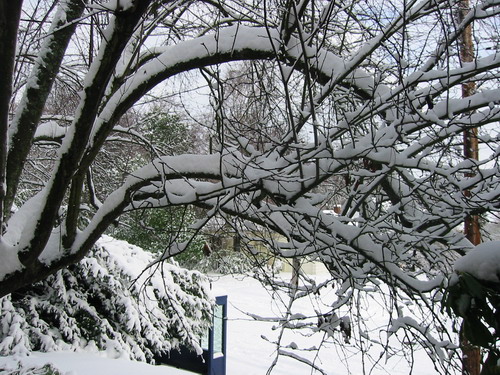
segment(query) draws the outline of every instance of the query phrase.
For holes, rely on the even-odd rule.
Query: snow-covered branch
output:
[[[475,214],[491,220],[500,210],[500,138],[497,125],[500,120],[498,30],[498,0],[478,1],[459,23],[453,13],[457,2],[431,1],[387,2],[383,8],[375,2],[322,3],[314,1],[265,2],[262,9],[244,1],[132,1],[85,5],[83,1],[61,0],[55,13],[49,7],[43,20],[21,20],[18,33],[19,55],[10,57],[16,89],[4,102],[0,115],[9,124],[5,206],[0,247],[0,296],[52,274],[83,258],[112,225],[120,225],[120,218],[144,210],[177,207],[196,207],[197,219],[187,228],[190,233],[202,233],[213,221],[224,220],[237,232],[244,248],[255,258],[264,246],[266,256],[284,259],[309,259],[323,263],[339,287],[338,308],[353,303],[353,296],[376,285],[391,291],[396,305],[407,297],[423,311],[434,309],[433,298],[446,284],[454,259],[471,247],[459,229],[465,216]],[[464,29],[473,23],[477,29],[478,54],[471,62],[461,62],[458,44]],[[462,157],[463,132],[478,128],[482,156],[475,160]],[[400,318],[393,327],[420,332],[429,343],[434,336],[422,331],[426,326]],[[159,261],[185,249],[190,240],[170,241]],[[473,81],[477,88],[474,94],[462,99],[461,86]],[[31,22],[40,22],[36,33]]]

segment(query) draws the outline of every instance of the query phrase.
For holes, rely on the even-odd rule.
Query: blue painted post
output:
[[[218,296],[216,299],[216,305],[214,309],[213,326],[209,334],[209,347],[208,370],[208,375],[226,375],[227,336],[227,296]]]

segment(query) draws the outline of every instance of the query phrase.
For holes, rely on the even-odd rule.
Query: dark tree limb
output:
[[[16,53],[16,42],[22,4],[22,0],[0,1],[0,100],[0,238],[3,232],[4,206],[11,210],[5,203],[6,195],[6,174],[8,129],[9,119],[9,108],[11,103],[13,70]]]

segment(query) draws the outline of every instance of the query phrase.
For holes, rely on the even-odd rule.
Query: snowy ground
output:
[[[248,317],[244,312],[249,312],[265,317],[278,315],[283,308],[282,304],[278,301],[256,281],[249,278],[234,278],[230,276],[225,276],[217,280],[214,284],[214,291],[227,292],[229,304],[228,319],[229,330],[228,345],[228,374],[260,375],[265,374],[275,358],[276,347],[270,342],[276,340],[279,331],[273,329],[277,323],[256,321]],[[364,375],[361,355],[356,355],[353,349],[344,349],[329,343],[323,345],[319,354],[305,352],[301,355],[314,362],[330,375],[344,374]],[[276,375],[296,375],[319,374],[319,372],[311,372],[311,368],[290,358],[280,357],[271,374]],[[397,356],[387,360],[384,356],[379,365],[369,374],[376,375],[388,374],[395,375],[409,374],[409,366]],[[312,338],[308,338],[298,334],[294,335],[288,334],[282,343],[296,345],[302,348],[317,347],[321,345],[322,336],[317,335]],[[415,354],[416,359],[413,374],[428,375],[436,373],[435,369],[425,353],[421,351]],[[309,303],[303,301],[295,308],[305,314],[314,314]],[[383,317],[374,315],[374,319],[383,321]],[[379,357],[379,348],[375,356]],[[281,297],[286,303],[286,296]],[[266,336],[267,340],[262,339],[262,335]],[[284,279],[290,276],[285,274]]]
[[[275,358],[275,346],[269,342],[276,339],[278,331],[273,329],[276,323],[256,321],[247,316],[243,311],[268,317],[276,316],[282,308],[273,296],[256,281],[250,278],[225,276],[213,280],[213,289],[216,294],[227,294],[229,302],[228,317],[228,346],[227,357],[228,375],[264,375]],[[22,361],[31,365],[51,362],[66,375],[117,375],[129,374],[152,375],[183,375],[189,372],[158,366],[152,366],[120,359],[106,359],[106,353],[75,353],[34,353]],[[327,343],[322,348],[318,357],[309,352],[302,355],[314,361],[330,375],[343,374],[363,375],[362,357],[333,345]],[[280,357],[272,373],[274,375],[295,375],[320,374],[311,372],[310,368],[289,358]],[[387,359],[383,356],[379,366],[369,374],[376,375],[388,374],[395,375],[408,374],[408,365],[398,357]],[[417,352],[413,373],[419,375],[435,374],[434,368],[423,352]],[[299,335],[285,337],[284,342],[289,342],[301,347],[318,346],[320,340]],[[0,364],[10,363],[14,367],[19,358],[0,357]],[[297,306],[306,313],[309,306]],[[264,340],[261,336],[266,336],[269,341]]]

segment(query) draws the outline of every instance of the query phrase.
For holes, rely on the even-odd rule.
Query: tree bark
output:
[[[33,233],[28,233],[29,243],[25,243],[19,253],[19,258],[22,264],[29,269],[38,259],[50,237],[53,226],[58,217],[58,211],[73,178],[80,168],[80,164],[84,153],[88,145],[88,140],[108,83],[126,45],[140,20],[148,8],[150,0],[143,0],[131,9],[116,14],[112,32],[103,48],[100,54],[100,60],[93,61],[96,66],[92,77],[88,77],[88,85],[82,90],[81,101],[76,111],[77,115],[71,126],[74,130],[73,136],[64,141],[69,144],[63,146],[65,152],[60,155],[54,172],[45,188],[46,192],[43,206],[40,210],[39,217],[33,229]],[[70,208],[74,209],[74,204]]]
[[[480,371],[481,355],[480,348],[472,346],[461,331],[460,343],[462,351],[462,373],[465,375],[479,375]],[[478,160],[479,156],[478,139],[478,129],[475,127],[469,129],[465,129],[463,134],[464,154],[464,158],[469,159]],[[460,58],[462,64],[474,61],[474,49],[472,29],[472,25],[468,24],[460,38]],[[481,241],[479,219],[478,215],[467,215],[464,221],[464,232],[467,239],[474,245],[478,245]],[[468,97],[474,94],[476,90],[476,84],[472,81],[462,83],[462,98]],[[462,22],[470,9],[469,0],[461,0],[459,4],[459,22]],[[467,199],[471,196],[470,191],[466,190],[464,194]],[[473,177],[474,173],[470,173],[468,177]]]
[[[7,142],[8,136],[9,110],[12,92],[12,81],[16,48],[17,34],[19,23],[22,4],[22,0],[0,1],[0,100],[0,238],[3,233],[3,216],[6,193],[6,172],[7,154],[8,146]]]
[[[74,33],[77,24],[72,22],[82,15],[85,5],[84,1],[77,0],[68,2],[65,17],[55,21],[51,28],[54,32],[47,39],[43,45],[44,55],[38,58],[32,69],[30,80],[36,84],[27,87],[22,100],[13,120],[7,165],[7,181],[5,206],[2,211],[8,218],[16,193],[22,171],[30,150],[33,138],[44,110],[46,102],[55,80],[70,40]],[[15,42],[18,35],[14,35]]]

